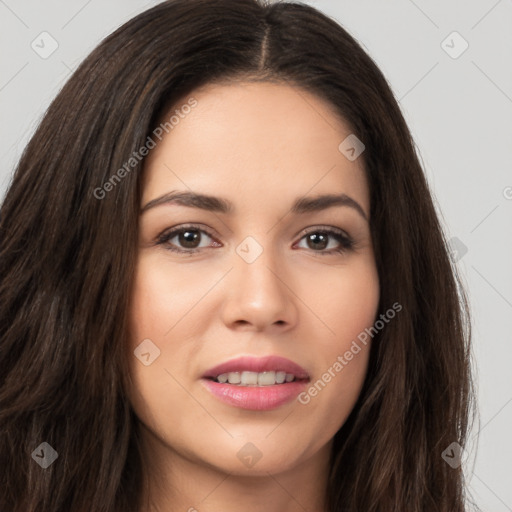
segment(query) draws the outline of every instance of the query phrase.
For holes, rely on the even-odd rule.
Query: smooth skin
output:
[[[145,209],[140,216],[140,246],[132,293],[130,351],[149,338],[161,353],[148,367],[132,357],[130,400],[142,426],[144,453],[150,471],[149,510],[167,511],[280,512],[323,512],[332,438],[346,420],[359,395],[366,375],[370,342],[306,405],[294,400],[271,411],[248,411],[220,402],[204,386],[200,378],[209,368],[235,357],[277,355],[289,358],[308,370],[313,385],[348,350],[358,334],[375,322],[379,298],[379,282],[369,227],[369,191],[361,157],[351,162],[337,147],[352,132],[325,101],[294,85],[244,81],[204,86],[192,94],[198,103],[147,156],[143,179],[141,210],[150,202],[172,191],[194,192],[224,198],[232,203],[232,213],[223,213],[167,202]],[[335,206],[319,211],[297,214],[290,211],[295,199],[325,194],[345,194],[359,204],[362,212],[350,205]],[[262,251],[251,264],[236,251],[247,236],[257,241]],[[251,442],[262,456],[251,468],[236,455],[241,449],[252,450]],[[349,249],[331,234],[322,236],[322,228],[338,229],[355,242]],[[187,236],[176,234],[166,239],[161,235],[190,223],[200,225]],[[255,255],[258,246],[251,242],[249,253]],[[171,246],[189,253],[171,252]]]

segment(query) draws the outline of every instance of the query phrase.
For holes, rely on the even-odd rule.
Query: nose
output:
[[[293,290],[294,284],[292,275],[286,267],[285,262],[277,257],[273,250],[266,248],[256,258],[248,257],[241,250],[233,254],[233,268],[227,277],[225,300],[222,305],[222,319],[228,327],[237,329],[262,331],[276,328],[280,332],[293,328],[297,321],[298,313],[297,303],[298,299]],[[256,249],[251,247],[251,252]]]

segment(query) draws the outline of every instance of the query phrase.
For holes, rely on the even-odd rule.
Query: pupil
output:
[[[180,243],[183,243],[185,247],[190,248],[194,248],[194,242],[196,242],[199,237],[198,233],[193,231],[185,231],[180,234]]]
[[[311,234],[308,239],[311,242],[319,241],[320,238],[323,238],[321,247],[318,245],[313,245],[313,248],[325,248],[327,245],[327,236],[323,234]]]

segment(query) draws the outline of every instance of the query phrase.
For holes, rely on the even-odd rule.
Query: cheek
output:
[[[369,256],[365,258],[360,258],[351,265],[344,268],[333,269],[331,273],[325,275],[322,282],[316,284],[314,288],[309,287],[309,294],[313,294],[312,300],[319,315],[325,326],[325,335],[320,337],[320,341],[325,354],[333,353],[347,350],[353,340],[366,328],[373,325],[377,314],[380,295],[380,290],[378,274],[373,258]]]
[[[130,395],[132,403],[140,418],[148,419],[155,411],[162,410],[165,404],[161,403],[163,397],[161,390],[167,389],[166,401],[173,398],[169,396],[172,391],[168,385],[169,376],[166,372],[166,348],[164,344],[165,336],[176,321],[171,316],[171,312],[178,315],[180,302],[172,291],[181,290],[178,283],[169,281],[169,276],[164,279],[161,266],[152,264],[151,259],[141,256],[138,261],[134,278],[129,318],[130,348],[130,368],[131,384]],[[146,366],[142,361],[132,355],[140,345],[146,348],[139,353],[150,353],[151,363]]]
[[[132,294],[131,321],[131,331],[134,342],[150,337],[162,341],[170,338],[169,332],[186,314],[198,300],[198,289],[201,290],[200,283],[193,280],[193,274],[182,272],[170,272],[160,259],[148,255],[140,257],[137,266]]]
[[[132,405],[138,417],[150,430],[157,431],[165,424],[165,430],[174,431],[179,429],[179,420],[168,412],[175,406],[186,407],[191,416],[194,412],[190,407],[190,395],[177,383],[183,381],[181,373],[183,369],[177,361],[188,361],[186,344],[176,344],[170,349],[174,325],[182,319],[190,308],[189,302],[197,301],[197,293],[191,292],[193,285],[180,274],[168,272],[164,266],[149,255],[143,255],[139,257],[135,272],[130,309],[130,387],[128,393]],[[146,365],[132,354],[143,342],[151,354],[152,363]],[[153,354],[159,354],[153,360]],[[197,410],[198,420],[200,415]]]
[[[320,355],[318,359],[319,363],[315,368],[315,377],[299,400],[309,412],[313,416],[324,422],[324,427],[333,434],[343,424],[358,399],[366,374],[371,343],[371,338],[366,330],[373,326],[377,315],[380,293],[378,274],[372,258],[368,258],[349,268],[341,269],[328,281],[323,282],[324,286],[314,287],[317,291],[316,306],[322,313],[320,317],[328,329],[321,329],[325,334],[316,338],[316,352]]]

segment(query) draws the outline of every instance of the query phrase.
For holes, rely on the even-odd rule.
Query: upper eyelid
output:
[[[175,236],[177,234],[188,229],[203,232],[209,236],[213,238],[217,238],[217,235],[210,231],[214,231],[207,228],[198,226],[191,224],[192,225],[187,224],[183,225],[179,225],[175,227],[167,229],[161,232],[161,234],[156,238],[158,238],[172,234]]]

